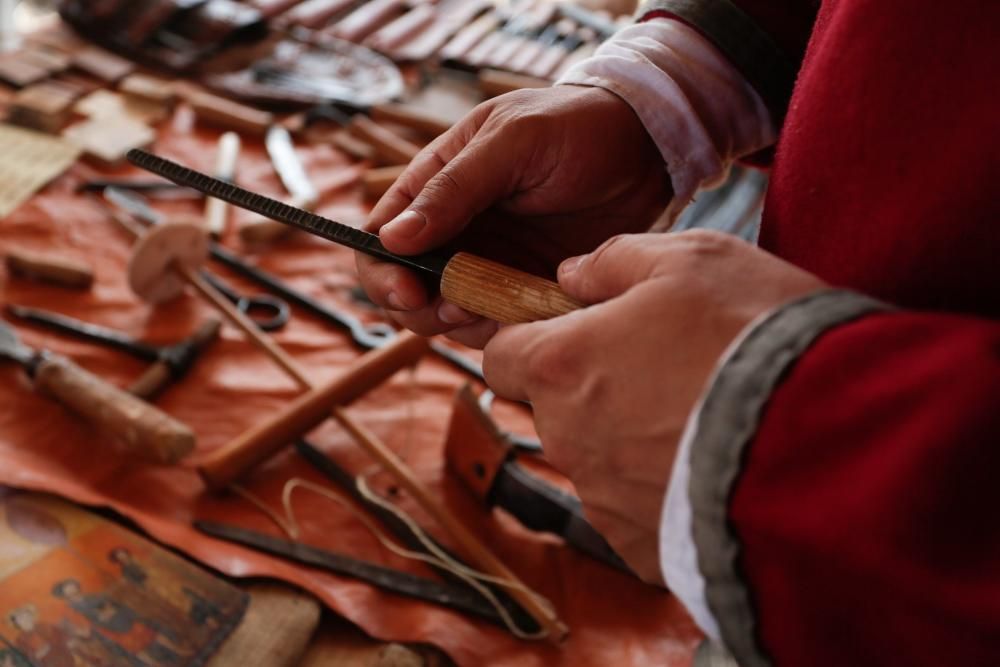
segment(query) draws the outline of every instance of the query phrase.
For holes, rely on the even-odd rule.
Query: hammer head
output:
[[[161,357],[170,367],[172,379],[177,379],[183,376],[190,368],[202,350],[217,338],[222,324],[218,317],[209,316],[191,336],[179,342],[164,349]]]
[[[210,344],[218,335],[222,321],[216,317],[210,317],[204,321],[192,335],[183,341],[162,349],[159,358],[129,389],[130,393],[148,400],[154,397],[166,387],[169,383],[182,377],[189,369],[202,350]]]

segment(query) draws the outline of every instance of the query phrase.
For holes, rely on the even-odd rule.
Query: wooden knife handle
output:
[[[366,117],[361,115],[356,115],[347,129],[356,138],[366,142],[372,146],[381,163],[386,166],[409,164],[422,148]]]
[[[444,270],[441,281],[441,293],[444,298],[468,311],[505,324],[525,323],[559,316],[586,306],[565,293],[555,282],[467,253],[459,252],[449,261]]]
[[[21,251],[10,250],[6,252],[5,259],[8,270],[12,273],[28,278],[67,287],[86,289],[90,287],[94,279],[93,272],[89,266],[63,257],[37,254]]]
[[[38,365],[35,374],[35,386],[93,424],[120,438],[128,453],[147,461],[160,464],[174,464],[195,448],[195,436],[188,427],[154,407],[91,374],[64,357],[54,355],[44,358]]]

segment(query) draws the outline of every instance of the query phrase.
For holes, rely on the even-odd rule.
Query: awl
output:
[[[580,308],[584,305],[565,294],[556,283],[465,252],[446,253],[437,252],[408,256],[394,254],[385,249],[377,236],[241,188],[141,150],[131,150],[126,157],[135,165],[178,184],[189,187],[237,206],[353,249],[440,278],[440,292],[446,300],[471,312],[502,323],[511,324],[551,318]]]
[[[189,428],[153,406],[89,373],[64,357],[34,350],[22,344],[11,327],[0,320],[0,359],[8,359],[19,363],[31,378],[36,389],[50,396],[75,413],[120,439],[128,453],[148,461],[163,464],[174,464],[195,447],[195,436]]]

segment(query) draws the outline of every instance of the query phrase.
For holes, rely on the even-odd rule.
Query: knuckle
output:
[[[574,337],[568,334],[558,335],[549,334],[540,338],[527,353],[525,361],[525,373],[527,381],[534,386],[555,388],[570,387],[577,383],[581,365],[580,346],[574,344]]]

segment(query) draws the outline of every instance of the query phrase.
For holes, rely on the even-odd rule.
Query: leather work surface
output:
[[[179,467],[159,468],[124,460],[108,439],[46,397],[33,393],[21,369],[12,363],[0,365],[0,484],[53,492],[84,504],[110,507],[133,520],[155,538],[230,576],[271,576],[310,590],[331,608],[382,640],[434,643],[461,665],[687,665],[701,636],[674,597],[572,551],[554,537],[532,534],[501,512],[487,512],[444,468],[443,446],[454,394],[467,378],[436,357],[425,357],[414,371],[404,370],[350,407],[351,413],[408,461],[419,477],[527,583],[550,599],[570,629],[570,638],[560,646],[519,640],[497,627],[343,578],[317,572],[203,536],[190,527],[195,519],[223,522],[286,538],[273,521],[239,495],[209,495],[193,468],[198,458],[258,423],[300,393],[276,366],[227,325],[182,381],[168,388],[156,404],[197,432],[198,450]],[[192,293],[153,309],[130,293],[124,274],[131,242],[99,205],[74,192],[81,181],[97,176],[144,177],[129,166],[108,173],[80,163],[0,223],[0,252],[15,249],[55,253],[92,264],[97,280],[85,294],[2,275],[2,302],[47,308],[160,343],[185,338],[212,311]],[[298,233],[246,256],[309,294],[375,322],[380,314],[352,303],[350,291],[356,284],[352,252]],[[387,552],[349,510],[301,488],[293,498],[302,542],[428,577],[431,570]],[[346,335],[294,307],[292,321],[274,337],[320,383],[331,379],[361,353]],[[298,148],[322,197],[318,212],[357,225],[368,210],[353,183],[360,169],[330,145]],[[14,322],[24,344],[66,355],[88,370],[122,387],[145,371],[145,364],[122,353]],[[191,115],[182,107],[162,130],[154,151],[200,170],[212,171],[217,135],[193,128]],[[284,482],[298,476],[327,486],[325,479],[289,448],[243,479],[242,486],[279,511]],[[330,419],[311,433],[309,440],[353,473],[373,471],[373,462]],[[243,186],[280,198],[284,192],[260,144],[247,140],[236,179]],[[378,471],[369,480],[376,491],[395,500],[447,546],[450,542],[405,494],[394,492],[391,477]],[[499,404],[495,411],[504,429],[531,434],[531,417],[522,406]],[[199,215],[202,203],[179,200],[154,204],[166,213]],[[248,295],[262,290],[213,263],[210,267]],[[535,463],[531,471],[553,478],[554,473]],[[233,232],[225,239],[227,247],[241,249]],[[233,211],[236,224],[252,215]]]

